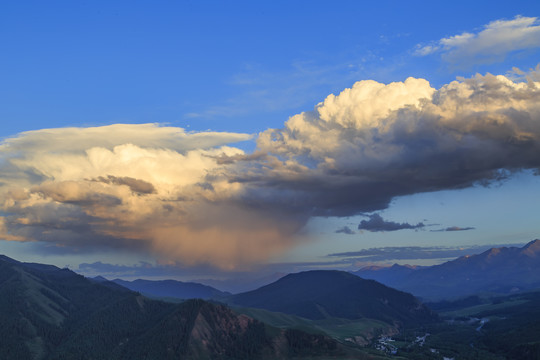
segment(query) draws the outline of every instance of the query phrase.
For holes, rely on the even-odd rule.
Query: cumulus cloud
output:
[[[116,125],[93,128],[69,128],[32,131],[5,140],[0,146],[1,167],[0,184],[0,196],[3,216],[0,228],[2,240],[43,241],[56,245],[48,251],[71,252],[91,251],[96,248],[116,248],[151,253],[165,261],[180,261],[185,264],[211,263],[222,268],[231,268],[256,261],[261,261],[288,246],[289,236],[297,230],[296,220],[285,215],[252,210],[233,200],[242,189],[239,184],[231,183],[223,174],[228,166],[217,161],[221,157],[234,157],[244,153],[240,150],[225,144],[251,139],[251,135],[227,133],[186,133],[183,129],[146,124],[142,125]]]
[[[370,220],[362,220],[358,226],[358,230],[366,230],[372,232],[379,232],[394,231],[406,229],[420,229],[426,226],[421,222],[415,225],[412,225],[408,223],[399,223],[391,221],[387,221],[382,218],[379,214],[373,214],[368,216]]]
[[[257,150],[267,154],[266,158],[255,161],[238,162],[229,175],[230,179],[243,185],[242,200],[254,207],[289,209],[312,216],[348,216],[385,209],[396,196],[450,189],[457,189],[499,181],[522,169],[538,169],[540,160],[537,155],[540,147],[540,84],[536,82],[514,82],[503,76],[487,74],[452,82],[436,90],[426,80],[410,78],[403,82],[386,85],[372,81],[361,81],[338,95],[332,95],[310,112],[305,112],[291,117],[282,129],[271,129],[259,134]]]
[[[529,17],[517,16],[513,19],[509,20],[499,20],[493,21],[484,26],[482,30],[476,33],[467,32],[441,39],[431,44],[423,45],[419,45],[414,53],[419,56],[424,56],[436,53],[440,53],[443,59],[449,63],[458,64],[463,64],[490,63],[504,60],[505,56],[509,53],[522,50],[540,48],[540,22],[537,17]]]
[[[454,81],[437,89],[432,88],[427,80],[410,78],[402,82],[383,84],[373,81],[361,81],[337,95],[330,95],[313,110],[292,116],[281,129],[269,129],[259,134],[255,153],[247,154],[230,144],[252,138],[246,134],[202,132],[189,134],[182,129],[151,124],[139,125],[120,124],[102,127],[49,129],[27,132],[4,140],[0,145],[0,239],[21,241],[40,241],[52,244],[48,250],[82,252],[100,248],[128,249],[152,254],[160,259],[186,265],[211,264],[227,270],[263,261],[293,245],[299,231],[312,216],[350,216],[382,210],[397,196],[482,185],[503,179],[522,169],[539,170],[540,163],[540,83],[536,82],[537,74],[531,73],[527,82],[515,82],[504,76],[487,75]],[[366,229],[379,221],[380,228],[408,226],[382,220],[373,215],[366,222]]]

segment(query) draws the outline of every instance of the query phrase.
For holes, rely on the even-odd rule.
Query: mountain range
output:
[[[435,301],[445,299],[453,299],[481,293],[490,294],[509,294],[533,289],[540,288],[540,240],[536,239],[521,247],[507,247],[493,248],[480,254],[461,257],[455,260],[434,266],[417,268],[398,265],[385,268],[363,268],[353,273],[363,278],[374,279],[388,286],[411,293],[425,300]]]
[[[161,280],[155,281],[139,279],[132,281],[127,281],[119,279],[114,279],[113,282],[124,287],[150,297],[161,298],[195,299],[206,299],[217,298],[229,295],[230,294],[216,289],[210,286],[192,282],[184,282],[173,280]]]
[[[447,353],[501,355],[526,354],[525,358],[533,358],[540,345],[536,340],[539,293],[525,291],[540,288],[540,239],[521,247],[500,247],[430,267],[393,266],[363,268],[353,274],[341,271],[318,270],[289,274],[274,282],[254,290],[233,295],[205,285],[175,281],[109,281],[100,277],[88,279],[69,270],[50,265],[23,263],[0,254],[0,354],[2,358],[47,360],[58,359],[279,359],[336,358],[371,358],[373,352],[357,347],[371,344],[382,334],[391,335],[400,333],[405,342],[412,341],[407,336],[426,329],[435,334],[430,344]],[[410,358],[432,358],[418,345],[403,347]],[[144,297],[183,298],[173,303]],[[440,316],[417,299],[429,300]],[[471,351],[467,344],[473,335],[477,350]],[[491,316],[488,324],[473,325],[486,316]],[[450,337],[455,344],[445,349]],[[444,326],[440,319],[453,322]],[[520,332],[516,328],[528,329]]]
[[[295,329],[277,329],[244,315],[239,315],[226,306],[199,300],[188,300],[179,304],[153,300],[113,283],[90,280],[67,269],[60,269],[55,266],[20,262],[0,255],[0,351],[2,358],[26,360],[73,359],[247,359],[303,358],[318,355],[339,356],[341,350],[335,340],[321,334],[309,334]]]
[[[410,293],[424,300],[429,301],[451,300],[477,294],[496,294],[503,295],[533,289],[540,288],[540,244],[540,240],[534,240],[521,248],[515,247],[506,247],[492,248],[480,254],[464,256],[452,261],[433,266],[415,266],[395,264],[389,267],[374,266],[366,267],[351,273],[365,279],[371,279],[393,288]],[[193,282],[184,282],[173,280],[163,280],[155,281],[139,279],[132,281],[127,281],[120,279],[113,279],[109,286],[114,283],[153,298],[170,299],[190,299],[194,298],[209,299],[225,299],[231,294],[219,290],[211,286]],[[95,277],[95,281],[104,283],[109,281],[100,277]]]

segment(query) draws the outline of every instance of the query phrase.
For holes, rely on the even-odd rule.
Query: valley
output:
[[[510,275],[501,280],[498,291],[481,292],[435,300],[423,303],[411,294],[347,272],[322,270],[289,274],[274,282],[254,290],[237,294],[225,293],[205,285],[172,281],[110,281],[101,277],[89,279],[68,270],[49,265],[21,262],[2,256],[0,260],[0,319],[2,323],[0,353],[10,358],[25,359],[173,359],[179,356],[184,359],[327,359],[505,359],[510,358],[537,359],[540,351],[540,289],[514,290],[525,281],[512,280]],[[523,262],[524,255],[528,257],[527,266],[534,272],[538,245],[538,239],[522,248],[494,250],[437,266],[415,270],[407,268],[407,275],[397,275],[406,285],[449,267],[455,271],[447,273],[455,279],[448,282],[444,291],[449,292],[467,272],[489,280],[490,266]],[[534,284],[534,275],[527,276],[529,284]],[[523,268],[513,270],[523,276]],[[478,267],[484,267],[485,275],[479,272]],[[374,274],[387,269],[370,270]],[[393,272],[400,271],[400,267],[392,267]]]

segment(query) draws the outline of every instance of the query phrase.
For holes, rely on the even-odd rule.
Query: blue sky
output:
[[[488,121],[465,125],[456,117],[449,128],[490,135],[487,144],[460,141],[457,149],[431,157],[421,127],[415,128],[410,139],[392,137],[359,149],[324,145],[321,139],[333,139],[329,134],[311,133],[310,124],[326,121],[346,127],[365,123],[381,132],[391,117],[415,105],[418,119],[431,111],[419,101],[457,79],[463,85],[477,74],[505,75],[514,85],[539,78],[535,69],[540,60],[540,5],[532,1],[428,2],[289,1],[251,2],[126,1],[54,2],[21,1],[3,5],[0,14],[0,120],[3,216],[0,252],[22,260],[48,262],[77,269],[80,263],[137,264],[141,262],[182,268],[186,276],[210,277],[225,270],[233,272],[274,264],[329,261],[325,255],[378,247],[415,246],[454,248],[495,244],[521,244],[538,237],[540,180],[533,174],[539,165],[526,147],[508,148],[496,129],[481,127],[502,113],[516,121],[500,129],[518,129],[516,139],[527,138],[533,150],[538,144],[538,114],[532,89],[530,104],[492,100],[503,81],[476,77],[468,91],[486,88],[487,98],[469,106]],[[364,79],[382,84],[403,83],[402,90],[366,82],[356,88],[357,93],[382,91],[362,105],[347,103],[345,94],[324,108],[328,112],[312,115],[317,104]],[[369,171],[380,186],[325,176]],[[325,183],[343,185],[343,191],[297,192],[298,187]],[[372,171],[388,172],[414,162],[413,153],[418,162],[394,176],[404,176],[401,186]],[[391,113],[358,114],[381,99]],[[217,236],[222,256],[213,253],[212,236]],[[509,110],[525,114],[526,121],[511,117]],[[444,183],[443,174],[465,178]],[[160,232],[139,225],[146,222],[162,228]],[[147,159],[131,164],[118,160],[128,158]],[[410,99],[398,100],[398,91],[408,92]],[[273,136],[282,136],[281,144],[267,142]],[[500,174],[504,179],[496,181],[492,171],[500,168]],[[430,83],[404,82],[410,76]],[[346,266],[362,266],[361,260],[353,259]],[[437,92],[439,97],[450,100],[450,92]],[[456,169],[438,168],[445,160]],[[175,206],[189,197],[192,205]],[[507,91],[526,91],[510,84]],[[80,153],[90,165],[82,167]],[[151,210],[141,215],[138,206]],[[176,228],[175,220],[189,228]],[[144,168],[148,158],[157,161]],[[349,139],[344,132],[335,139]],[[292,268],[275,265],[271,270]]]
[[[411,56],[415,46],[467,31],[476,31],[493,20],[513,18],[517,15],[536,16],[539,6],[530,1],[500,2],[399,2],[361,3],[353,0],[334,3],[319,1],[237,2],[215,2],[157,1],[150,4],[144,1],[86,2],[58,1],[52,4],[24,1],[2,6],[2,100],[3,136],[43,127],[101,125],[116,122],[160,122],[202,130],[258,132],[270,127],[280,127],[288,117],[311,108],[329,94],[339,92],[359,80],[368,79],[384,82],[400,81],[410,76],[426,78],[437,88],[459,76],[469,76],[477,71],[503,74],[514,66],[526,69],[535,65],[534,52],[512,56],[507,61],[452,71],[438,57],[422,58]]]

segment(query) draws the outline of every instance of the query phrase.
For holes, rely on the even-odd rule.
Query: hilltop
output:
[[[398,324],[409,326],[432,321],[436,319],[436,315],[410,294],[390,288],[373,280],[365,280],[346,272],[340,271],[334,271],[317,270],[290,274],[273,283],[252,291],[239,294],[227,298],[227,302],[237,305],[258,308],[295,315],[309,319],[317,320],[328,318],[361,319],[365,318],[383,321],[389,324]]]

